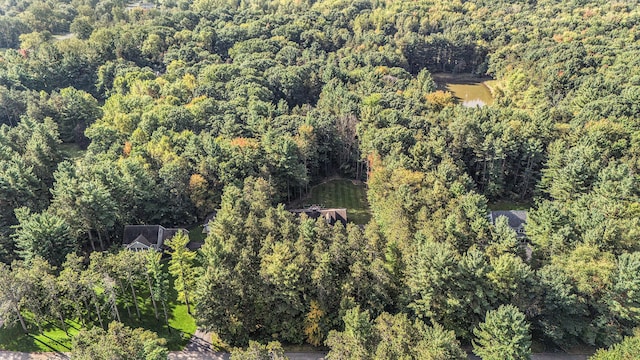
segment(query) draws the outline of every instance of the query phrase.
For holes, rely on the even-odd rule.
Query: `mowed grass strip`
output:
[[[29,334],[24,334],[19,324],[13,324],[0,329],[0,350],[28,352],[70,352],[72,344],[72,339],[80,330],[82,325],[75,321],[66,320],[70,337],[66,335],[58,322],[49,322],[43,325],[43,333],[39,334],[36,326],[33,322],[28,321]],[[160,319],[156,320],[152,309],[146,304],[141,309],[142,317],[139,321],[133,313],[130,318],[123,306],[118,306],[122,316],[123,324],[133,328],[141,327],[155,332],[161,337],[167,339],[167,346],[170,350],[177,351],[182,350],[196,329],[195,319],[187,313],[185,304],[169,304],[169,323],[172,328],[170,334],[160,313]],[[92,326],[99,326],[96,320]],[[105,319],[105,327],[110,320]]]
[[[338,180],[332,180],[314,187],[311,191],[311,204],[316,204],[328,208],[347,208],[347,213],[348,221],[359,225],[363,225],[369,222],[371,216],[369,210],[366,194],[366,189],[365,185],[354,185],[351,180],[340,179]]]
[[[172,276],[170,278],[170,288],[167,308],[171,330],[167,329],[162,311],[161,304],[157,304],[160,319],[156,319],[149,294],[144,292],[137,294],[141,313],[141,319],[137,319],[134,306],[130,305],[131,317],[123,303],[118,302],[118,309],[123,323],[132,328],[143,328],[157,333],[161,337],[167,339],[167,348],[172,351],[182,350],[196,330],[196,321],[187,311],[186,305],[177,302],[177,293],[174,288]],[[0,327],[0,350],[31,352],[69,352],[72,345],[72,338],[80,331],[82,326],[77,319],[66,321],[70,337],[66,335],[58,321],[43,323],[43,334],[38,333],[37,327],[29,313],[24,313],[30,334],[24,334],[19,323],[5,324],[5,327]],[[94,314],[92,313],[92,326],[100,326]],[[104,319],[105,328],[111,319]],[[165,264],[164,270],[168,271]]]

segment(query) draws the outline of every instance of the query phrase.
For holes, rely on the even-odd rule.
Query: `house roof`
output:
[[[214,220],[217,214],[217,211],[215,210],[208,214],[204,221],[204,224],[208,224],[210,221]]]
[[[312,206],[305,209],[293,209],[288,211],[298,215],[304,213],[310,218],[315,219],[322,217],[331,225],[335,224],[337,221],[341,221],[345,226],[347,221],[347,208],[339,208],[323,209],[318,206]]]
[[[509,226],[512,228],[517,228],[526,223],[527,217],[527,211],[523,210],[508,210],[504,211],[491,211],[491,220],[493,224],[499,216],[503,216],[507,217]]]
[[[187,248],[191,251],[195,251],[201,248],[204,244],[205,243],[199,242],[190,241],[187,245]]]
[[[157,225],[126,225],[124,229],[123,240],[123,244],[129,244],[135,241],[139,236],[143,236],[149,244],[157,244],[162,231],[164,230],[164,227]]]
[[[133,242],[132,240],[131,244],[138,242],[147,246],[151,246],[152,244],[146,239],[144,235],[140,234]]]
[[[123,240],[123,245],[128,245],[138,241],[148,246],[155,245],[157,249],[161,249],[164,245],[166,241],[170,239],[180,231],[182,231],[188,234],[188,230],[179,228],[165,228],[160,225],[126,225],[124,229]]]
[[[217,211],[215,209],[214,211],[209,214],[208,214],[203,223],[203,228],[202,232],[205,234],[208,234],[209,232],[209,223],[214,220],[217,215]]]

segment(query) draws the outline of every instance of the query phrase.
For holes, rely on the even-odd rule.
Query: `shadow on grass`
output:
[[[71,350],[71,348],[65,344],[43,333],[39,335],[42,336],[46,338],[64,348],[68,350]],[[50,345],[46,344],[39,339],[38,339],[34,337],[34,339],[41,342],[52,349],[52,350],[57,351],[57,349],[52,348]]]
[[[81,329],[77,324],[73,322],[69,322],[68,320],[65,320],[65,323],[68,328],[73,329],[77,331],[80,331]]]
[[[177,294],[173,286],[173,280],[171,280],[169,297],[170,301],[167,305],[167,311],[169,315],[169,330],[165,321],[161,303],[157,304],[158,308],[158,318],[156,319],[152,304],[149,298],[145,298],[139,297],[139,303],[141,319],[138,318],[134,309],[132,307],[131,316],[123,309],[121,312],[121,320],[127,326],[134,328],[140,327],[155,332],[158,336],[167,340],[167,348],[172,351],[179,351],[183,349],[189,341],[195,332],[196,328],[194,319],[187,313],[185,305],[177,303]]]
[[[34,335],[30,334],[27,335],[30,337],[34,340],[34,343],[39,343],[43,346],[40,346],[37,351],[43,351],[54,352],[60,355],[65,355],[57,349],[53,347],[49,344],[39,339]],[[70,350],[70,348],[55,340],[45,335],[40,335],[45,337],[62,346],[68,350]],[[23,351],[27,351],[25,350],[20,350]]]
[[[19,325],[6,326],[6,323],[4,328],[0,328],[0,350],[16,351],[29,352],[40,351],[42,350],[37,344],[35,340],[32,336],[23,333],[23,332]]]

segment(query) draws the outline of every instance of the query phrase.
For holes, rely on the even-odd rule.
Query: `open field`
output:
[[[316,186],[312,188],[310,198],[306,200],[308,205],[313,204],[320,205],[327,208],[335,207],[336,208],[347,208],[347,213],[348,221],[359,225],[368,223],[371,216],[366,195],[366,189],[365,185],[355,185],[351,180],[341,179],[336,180],[331,180]]]

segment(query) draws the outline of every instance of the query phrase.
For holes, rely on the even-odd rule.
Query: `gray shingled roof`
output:
[[[165,228],[160,225],[126,225],[124,229],[123,240],[123,245],[129,245],[137,240],[148,246],[154,245],[159,249],[163,247],[166,241],[170,239],[180,231],[184,231],[187,235],[189,233],[187,229],[173,228]],[[140,239],[146,240],[146,242],[140,241]]]
[[[124,229],[123,240],[123,244],[126,245],[132,243],[137,238],[141,235],[151,244],[158,244],[158,239],[161,229],[164,230],[163,226],[157,225],[126,225]]]
[[[332,225],[339,221],[343,223],[346,227],[347,219],[347,208],[341,208],[323,209],[318,206],[312,206],[306,209],[293,209],[288,211],[298,215],[303,213],[307,215],[309,218],[316,219],[322,216],[328,223]]]
[[[527,217],[527,211],[523,210],[509,210],[505,211],[491,211],[491,219],[494,224],[498,216],[503,216],[507,217],[510,228],[517,228],[526,223]]]
[[[131,242],[132,244],[136,242],[138,242],[147,246],[151,246],[152,244],[146,239],[144,235],[140,234],[135,240]]]

